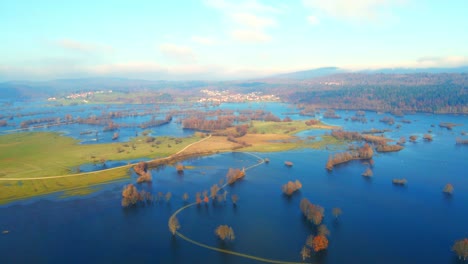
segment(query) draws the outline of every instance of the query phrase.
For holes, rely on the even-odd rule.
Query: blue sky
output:
[[[413,0],[231,0],[105,1],[0,0],[0,80],[39,80],[104,76],[151,79],[236,79],[330,66],[352,69],[360,69],[390,67],[450,67],[468,65],[468,0],[431,1]]]

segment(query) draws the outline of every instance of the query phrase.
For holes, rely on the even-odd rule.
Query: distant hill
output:
[[[265,78],[266,79],[292,79],[301,80],[308,79],[330,75],[344,72],[348,72],[346,70],[338,68],[339,67],[322,67],[324,68],[320,68],[308,70],[294,72],[275,75]]]
[[[468,66],[461,66],[463,67],[445,68],[392,68],[372,69],[360,70],[356,71],[344,69],[336,67],[326,67],[295,72],[279,74],[264,78],[270,81],[277,79],[304,80],[311,79],[344,73],[353,73],[376,74],[406,74],[429,73],[435,74],[442,73],[468,73]]]

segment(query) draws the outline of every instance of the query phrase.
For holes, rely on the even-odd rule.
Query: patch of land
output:
[[[331,129],[336,127],[323,124],[307,125],[302,121],[280,122],[264,122],[256,121],[251,124],[251,132],[237,139],[245,144],[241,144],[228,140],[228,136],[205,136],[198,132],[193,137],[179,138],[162,137],[152,138],[143,136],[134,138],[130,142],[86,145],[79,144],[77,140],[53,132],[36,132],[20,133],[0,136],[0,145],[3,149],[0,153],[0,185],[2,190],[0,194],[0,204],[16,200],[63,191],[65,196],[76,195],[83,195],[94,191],[88,187],[128,178],[131,165],[86,173],[73,173],[79,165],[90,163],[100,164],[110,160],[127,160],[141,158],[160,159],[168,162],[193,156],[238,150],[245,151],[272,152],[289,150],[299,148],[325,148],[329,146],[344,143],[331,136],[323,136],[320,141],[303,139],[293,136],[297,132],[309,129]]]

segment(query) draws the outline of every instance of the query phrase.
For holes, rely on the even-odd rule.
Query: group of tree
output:
[[[330,232],[327,227],[323,224],[318,226],[317,231],[317,235],[309,235],[306,240],[306,242],[301,251],[300,254],[303,260],[303,261],[310,257],[311,255],[311,249],[315,252],[326,250],[328,247],[329,242],[327,236],[329,236]]]
[[[191,117],[187,118],[182,121],[182,124],[185,129],[189,129],[207,131],[222,130],[233,126],[233,123],[235,119],[235,116],[218,116],[217,119],[205,119],[205,117]]]
[[[459,145],[467,145],[468,143],[468,139],[456,138],[456,144]]]
[[[429,141],[429,142],[433,140],[432,135],[430,134],[425,134],[424,133],[423,138],[425,141]]]
[[[290,181],[282,186],[282,189],[283,193],[289,196],[291,196],[293,193],[302,188],[302,185],[300,181],[298,180],[294,181],[296,182]]]
[[[398,185],[403,186],[407,184],[407,180],[404,178],[399,179],[395,178],[396,179],[392,179],[392,183],[395,185]]]
[[[284,92],[285,99],[293,103],[308,104],[316,108],[321,107],[340,109],[371,110],[385,112],[398,111],[444,113],[468,113],[468,98],[466,94],[466,83],[468,79],[468,74],[452,74],[446,73],[432,74],[428,73],[408,74],[381,74],[345,73],[311,79],[306,82],[298,82],[295,89]],[[324,83],[340,83],[340,85],[329,86]]]
[[[172,116],[170,115],[165,115],[167,116],[163,119],[156,119],[154,115],[151,120],[140,124],[140,128],[144,129],[152,127],[155,127],[167,124],[171,122],[172,120]]]
[[[337,153],[334,156],[330,155],[326,165],[326,169],[331,170],[332,170],[335,165],[347,162],[352,160],[363,159],[371,159],[373,155],[373,151],[371,147],[368,143],[365,143],[362,147],[352,151]]]
[[[454,189],[453,185],[449,183],[447,184],[446,184],[443,190],[444,193],[451,195],[453,193]]]
[[[178,229],[180,229],[180,225],[178,220],[176,216],[171,216],[169,219],[168,225],[169,229],[173,236],[174,235],[175,235]]]
[[[245,169],[239,170],[241,169],[237,169],[229,168],[229,170],[226,176],[228,185],[229,184],[232,184],[238,180],[243,178],[245,175]]]
[[[152,202],[153,200],[153,196],[148,192],[144,190],[140,191],[138,191],[136,187],[132,184],[127,184],[124,188],[122,192],[122,198],[121,205],[124,207],[133,206],[137,204],[139,202]]]
[[[464,261],[468,259],[468,238],[464,238],[455,242],[452,248],[452,250],[456,253],[460,260],[461,259],[463,258]]]
[[[176,165],[176,170],[178,174],[183,174],[184,172],[184,168],[183,164],[179,163]]]
[[[215,229],[215,233],[217,237],[223,241],[229,240],[231,241],[235,239],[235,235],[233,229],[227,225],[220,225]]]
[[[322,222],[324,215],[324,210],[322,206],[312,204],[307,198],[303,198],[300,203],[300,209],[303,214],[307,219],[307,220],[312,222],[313,223],[318,226]]]
[[[152,180],[151,172],[149,171],[148,170],[148,165],[147,163],[142,161],[133,166],[134,170],[139,176],[137,179],[137,183],[147,182],[151,182]]]
[[[367,177],[371,177],[373,176],[373,172],[371,168],[367,168],[365,171],[365,172],[362,173],[362,176]]]
[[[305,121],[305,124],[308,126],[316,125],[320,123],[320,121],[315,119],[313,119]]]
[[[391,125],[393,125],[395,122],[394,118],[390,116],[386,116],[382,118],[379,121],[386,124]]]
[[[324,118],[333,119],[339,119],[342,117],[338,115],[337,115],[335,111],[336,110],[330,109],[329,109],[325,112],[324,112],[323,116]]]
[[[379,152],[394,152],[402,150],[404,147],[399,144],[390,145],[386,144],[380,144],[376,146],[376,151]]]

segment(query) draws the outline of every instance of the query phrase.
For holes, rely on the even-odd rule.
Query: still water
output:
[[[400,123],[401,127],[390,126],[377,121],[386,114],[367,112],[366,118],[375,120],[365,124],[337,119],[324,119],[328,123],[339,125],[350,131],[362,131],[372,129],[392,129],[385,135],[397,140],[402,136],[419,135],[417,143],[407,143],[401,152],[375,154],[374,176],[369,180],[361,176],[367,165],[357,161],[335,167],[330,173],[324,167],[330,152],[326,150],[300,150],[272,153],[253,153],[261,157],[268,157],[271,162],[248,170],[245,179],[225,188],[228,192],[240,196],[236,207],[229,199],[226,203],[194,206],[182,211],[178,216],[181,226],[180,232],[191,239],[213,246],[270,259],[301,262],[299,253],[308,235],[316,233],[316,228],[302,217],[298,204],[303,197],[325,208],[324,222],[330,231],[328,250],[319,254],[312,254],[311,263],[459,263],[451,249],[454,241],[468,236],[468,176],[467,172],[468,146],[455,146],[455,139],[468,125],[467,116],[413,114],[403,117],[412,123]],[[201,248],[171,235],[167,226],[168,217],[184,204],[182,196],[186,191],[193,202],[196,192],[207,190],[225,176],[228,169],[247,167],[257,163],[257,158],[243,153],[225,153],[185,161],[184,165],[192,166],[179,176],[173,166],[153,171],[153,183],[137,186],[154,194],[172,192],[171,201],[124,209],[120,205],[122,186],[136,182],[135,174],[125,182],[112,183],[101,187],[100,191],[87,196],[63,198],[59,194],[22,201],[0,207],[0,230],[9,230],[9,234],[0,234],[0,263],[259,263],[254,261]],[[234,229],[236,240],[222,244],[214,235],[214,228],[225,223]],[[281,192],[281,185],[297,179],[302,182],[303,188],[288,199]],[[441,121],[464,124],[450,131],[437,126]],[[452,196],[443,195],[442,190],[446,183],[452,183],[455,190]],[[409,183],[404,187],[392,185],[392,178],[406,178]],[[433,142],[424,142],[420,136],[432,129]],[[332,207],[340,207],[344,213],[336,220],[331,213]],[[276,110],[280,113],[294,112],[288,106],[281,106]],[[302,132],[300,136],[317,135],[318,131]],[[283,165],[287,159],[295,165],[290,168]],[[343,117],[355,114],[337,111]],[[227,105],[235,109],[240,105]]]

